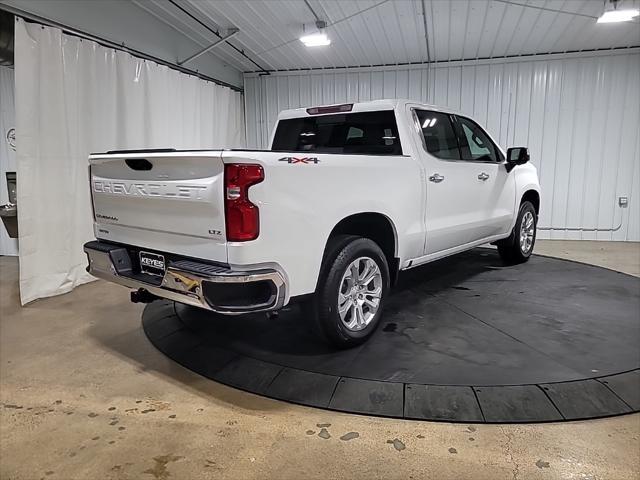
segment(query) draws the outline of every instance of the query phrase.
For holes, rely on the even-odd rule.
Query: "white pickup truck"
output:
[[[511,148],[505,153],[482,127],[470,118],[447,109],[403,100],[383,100],[282,111],[273,133],[270,150],[172,150],[113,151],[89,156],[95,239],[83,246],[89,260],[88,271],[95,276],[134,289],[131,300],[148,302],[160,297],[226,314],[277,310],[297,299],[304,299],[313,320],[328,342],[343,348],[366,341],[380,323],[384,302],[399,272],[492,241],[506,263],[525,262],[533,251],[540,200],[538,176],[525,147]]]

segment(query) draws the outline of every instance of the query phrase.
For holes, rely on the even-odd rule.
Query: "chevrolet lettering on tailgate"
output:
[[[135,181],[137,182],[99,180],[93,180],[93,191],[100,194],[129,196],[158,197],[173,198],[177,197],[187,199],[199,200],[204,198],[203,193],[208,189],[208,185],[193,185],[171,184]]]

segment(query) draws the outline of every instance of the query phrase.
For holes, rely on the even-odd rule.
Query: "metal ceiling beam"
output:
[[[523,7],[558,13],[566,14],[570,15],[581,16],[594,19],[597,19],[598,17],[582,13],[569,11],[550,8],[531,4],[525,4],[510,0],[493,0],[493,1],[510,5]]]
[[[313,15],[314,15],[316,22],[321,21],[320,17],[319,17],[310,4],[308,0],[304,0],[304,2]]]
[[[66,34],[82,38],[93,41],[103,46],[126,52],[138,58],[151,61],[159,65],[163,65],[186,74],[200,78],[231,89],[238,92],[244,92],[243,88],[237,86],[209,76],[163,59],[150,55],[138,50],[128,47],[124,43],[119,44],[109,40],[43,17],[25,11],[5,4],[0,4],[0,10],[8,11],[14,15],[21,18],[26,21],[57,28],[61,30]]]
[[[426,8],[425,4],[425,0],[421,0],[423,19],[423,24],[425,36],[425,40],[427,52],[427,99],[429,99],[430,90],[429,85],[430,87],[431,73],[431,62],[430,51],[429,38],[427,24]]]
[[[431,63],[430,50],[429,39],[427,23],[426,11],[425,4],[425,0],[422,0],[421,5],[422,5],[423,23],[424,30],[425,36],[425,40],[427,52],[427,62]]]
[[[433,69],[446,66],[484,65],[505,63],[538,61],[547,59],[570,58],[578,58],[617,54],[633,54],[640,53],[640,45],[631,46],[598,48],[583,50],[573,50],[526,54],[506,55],[495,57],[482,57],[462,58],[432,62],[428,65],[423,61],[387,63],[368,65],[350,65],[330,67],[292,68],[272,70],[271,73],[275,75],[291,73],[310,72],[316,73],[321,72],[341,71],[364,72],[374,69],[397,69],[398,67],[419,68],[431,65]],[[261,75],[261,71],[249,71],[243,73]]]
[[[234,28],[233,29],[229,29],[227,34],[219,39],[219,40],[197,52],[184,60],[176,62],[179,65],[183,65],[197,58],[203,54],[209,51],[233,37],[238,33],[240,29]]]
[[[310,4],[308,0],[304,0],[304,2],[315,18],[315,24],[316,28],[321,29],[325,29],[327,25],[327,21],[321,20],[320,16],[316,13]],[[304,25],[303,28],[304,30]]]
[[[215,30],[201,20],[179,4],[174,0],[168,0],[169,2],[193,20],[212,33],[221,39],[237,52],[241,54],[244,57],[250,62],[260,69],[261,72],[267,75],[269,74],[269,71],[264,68],[259,64],[247,55],[244,50],[240,49],[222,37],[219,32]]]

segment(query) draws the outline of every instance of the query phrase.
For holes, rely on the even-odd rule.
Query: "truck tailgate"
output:
[[[96,238],[142,247],[151,250],[176,253],[226,263],[227,259],[223,192],[224,176],[224,167],[219,150],[202,152],[122,153],[90,155],[91,190],[94,212]]]

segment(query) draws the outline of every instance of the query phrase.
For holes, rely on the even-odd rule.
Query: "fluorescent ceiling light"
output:
[[[637,9],[626,9],[624,10],[610,10],[606,11],[598,18],[597,23],[610,23],[630,21],[634,18],[640,14],[640,11]]]
[[[300,40],[305,46],[310,47],[323,46],[330,45],[331,41],[330,40],[325,33],[318,32],[300,37]]]

